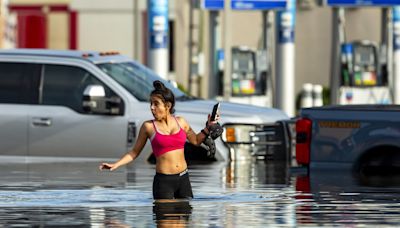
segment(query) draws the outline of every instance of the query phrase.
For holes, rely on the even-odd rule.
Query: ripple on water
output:
[[[68,165],[68,170],[61,170],[58,166],[37,169],[30,167],[27,172],[9,172],[0,186],[0,227],[16,226],[21,227],[43,226],[114,227],[126,225],[130,227],[154,227],[158,225],[186,224],[190,227],[268,227],[287,226],[291,227],[342,226],[389,226],[398,227],[400,223],[400,188],[374,188],[362,186],[344,179],[342,175],[338,177],[323,176],[316,178],[302,177],[300,182],[297,176],[288,177],[288,172],[282,171],[282,167],[272,168],[267,163],[255,163],[248,166],[226,166],[219,164],[191,167],[190,172],[195,199],[188,201],[154,202],[152,198],[152,181],[155,167],[151,165],[141,165],[135,170],[112,173],[108,172],[99,173],[95,168],[91,172],[91,167],[97,168],[97,164],[85,165],[86,171],[67,172],[71,170],[79,170],[81,166],[74,168]],[[42,174],[34,170],[52,170],[51,175],[57,178],[48,178],[49,172]],[[8,170],[15,167],[7,167],[2,170]],[[277,174],[285,176],[276,177]]]

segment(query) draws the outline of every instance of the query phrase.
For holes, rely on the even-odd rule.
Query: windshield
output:
[[[172,84],[156,75],[154,72],[140,64],[133,62],[121,62],[117,63],[108,63],[96,64],[100,69],[108,75],[110,76],[140,101],[149,101],[151,92],[154,88],[153,85],[153,81],[158,80],[162,81],[166,87],[168,87],[174,94],[177,100],[182,100],[187,99],[188,96],[178,89],[173,86]]]

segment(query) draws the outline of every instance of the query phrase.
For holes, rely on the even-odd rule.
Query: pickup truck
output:
[[[399,171],[400,165],[400,106],[396,105],[347,105],[345,106],[327,106],[301,109],[299,117],[296,122],[296,159],[298,164],[308,167],[309,171],[315,169],[327,169],[332,170],[336,169],[345,170],[350,170],[361,173],[388,171]]]
[[[49,161],[94,160],[117,159],[133,146],[142,122],[153,118],[150,111],[149,94],[153,89],[152,82],[159,79],[174,92],[176,99],[176,115],[185,117],[197,133],[204,127],[207,116],[212,110],[215,100],[204,100],[187,95],[143,65],[129,58],[114,52],[71,51],[36,49],[0,50],[0,151],[1,161]],[[287,115],[280,110],[225,102],[221,102],[221,123],[225,133],[215,141],[216,152],[214,160],[221,161],[235,160],[257,156],[264,156],[267,152],[278,153],[279,145],[274,146],[269,133],[277,129],[276,121],[289,119]],[[207,151],[210,147],[195,147],[187,142],[185,149],[188,159],[207,160]],[[153,157],[150,144],[148,142],[138,160],[151,161]]]

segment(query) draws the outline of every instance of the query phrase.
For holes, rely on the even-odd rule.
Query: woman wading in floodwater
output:
[[[141,126],[137,140],[132,150],[125,154],[121,159],[114,163],[101,163],[100,170],[109,169],[112,171],[119,167],[135,160],[139,155],[149,138],[156,160],[156,173],[153,183],[153,199],[159,199],[193,198],[193,195],[186,162],[184,155],[184,145],[186,140],[195,145],[200,145],[210,133],[210,128],[218,122],[220,116],[217,116],[216,120],[211,122],[209,115],[206,126],[200,133],[196,134],[184,118],[173,115],[174,111],[175,99],[174,95],[160,80],[153,83],[154,89],[150,95],[150,106],[154,119],[146,121]]]

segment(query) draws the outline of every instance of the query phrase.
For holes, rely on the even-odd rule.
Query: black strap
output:
[[[203,128],[201,131],[201,133],[202,133],[207,137],[210,135],[208,134],[204,131],[204,130]]]

